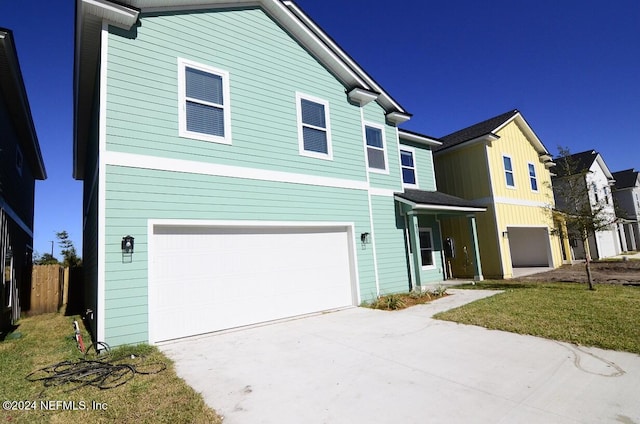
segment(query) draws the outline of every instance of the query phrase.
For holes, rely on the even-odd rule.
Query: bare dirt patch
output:
[[[640,261],[636,260],[623,261],[620,260],[616,261],[596,261],[591,263],[591,270],[593,279],[595,283],[603,284],[619,284],[640,285]],[[564,265],[557,269],[541,273],[517,278],[518,281],[541,282],[574,282],[587,283],[587,277],[584,262],[572,265]]]

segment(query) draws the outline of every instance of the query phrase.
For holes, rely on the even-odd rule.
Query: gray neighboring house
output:
[[[12,33],[9,29],[0,28],[0,261],[3,267],[0,295],[0,333],[4,334],[19,319],[21,311],[29,309],[31,286],[35,180],[46,180],[46,173],[31,113]]]
[[[566,179],[567,162],[576,169],[571,171],[584,175],[584,183],[588,193],[588,201],[592,206],[599,205],[612,222],[608,228],[600,230],[589,236],[589,246],[592,259],[601,259],[618,255],[624,250],[621,246],[620,233],[620,226],[617,222],[612,193],[615,182],[614,177],[603,159],[601,154],[594,150],[590,150],[573,154],[567,157],[559,157],[553,160],[557,165],[550,170],[556,175],[552,179],[554,195],[557,208],[561,211],[570,211],[571,207],[563,197],[563,189]],[[585,259],[586,255],[585,247],[582,242],[574,237],[571,241],[573,259]]]
[[[640,250],[640,173],[633,169],[628,169],[622,171],[614,172],[613,176],[616,181],[613,192],[614,202],[617,208],[617,212],[624,221],[622,225],[624,229],[621,239],[623,246],[623,250],[630,251],[635,251]]]

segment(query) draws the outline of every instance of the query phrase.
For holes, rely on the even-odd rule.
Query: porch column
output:
[[[619,238],[622,252],[628,251],[629,250],[627,244],[627,242],[624,229],[624,225],[623,223],[619,223],[616,227],[617,227],[617,231]]]
[[[422,267],[419,242],[419,231],[417,215],[412,211],[407,212],[407,223],[409,231],[409,241],[412,253],[414,277],[413,279],[414,283],[414,290],[422,287],[421,277],[421,273],[420,271]]]
[[[470,229],[471,241],[473,245],[474,259],[474,280],[479,281],[483,281],[482,269],[481,265],[479,247],[478,242],[477,229],[475,215],[468,215],[469,225]]]
[[[636,234],[637,234],[634,227],[638,227],[638,223],[630,223],[632,224],[627,224],[627,228],[630,240],[631,248],[631,250],[635,251],[638,250],[638,243],[639,241]]]

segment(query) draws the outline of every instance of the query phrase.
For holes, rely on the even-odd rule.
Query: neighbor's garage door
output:
[[[231,227],[155,226],[150,247],[149,314],[150,341],[155,342],[221,330],[350,305],[354,303],[352,291],[351,252],[347,228]]]

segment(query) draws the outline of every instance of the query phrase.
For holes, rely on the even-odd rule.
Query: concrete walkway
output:
[[[354,308],[252,328],[192,338],[162,345],[160,349],[176,362],[177,372],[230,424],[279,423],[615,423],[640,424],[640,356],[632,354],[581,347],[533,337],[431,319],[432,314],[496,293],[487,291],[449,289],[452,295],[428,304],[393,312]]]

